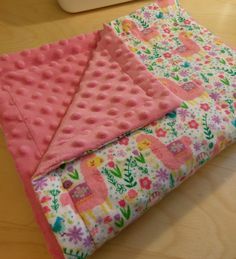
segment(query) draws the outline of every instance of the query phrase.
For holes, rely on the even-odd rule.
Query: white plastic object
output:
[[[120,3],[132,1],[134,0],[57,0],[59,4],[62,8],[63,9],[68,12],[73,13],[84,11],[101,7],[103,7]]]

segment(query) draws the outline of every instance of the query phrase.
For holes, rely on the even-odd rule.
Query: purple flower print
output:
[[[103,223],[103,218],[102,217],[98,217],[97,222],[99,225]]]
[[[212,51],[207,53],[209,53],[209,55],[214,56],[218,55],[215,53],[217,52]]]
[[[163,182],[167,180],[168,180],[168,174],[166,169],[161,168],[161,169],[157,171],[157,177],[161,180],[159,181],[163,181]]]
[[[200,71],[202,69],[198,66],[195,66],[194,69],[196,71]]]
[[[150,18],[151,16],[152,15],[148,12],[144,12],[143,14],[146,19]]]
[[[219,116],[217,115],[213,115],[212,118],[213,122],[217,124],[220,124],[221,122],[221,120]]]
[[[147,58],[148,57],[144,54],[141,54],[140,57],[144,62]]]
[[[221,85],[223,84],[219,82],[215,82],[214,85],[214,86],[219,87],[223,86]]]
[[[137,156],[139,155],[139,154],[138,150],[133,150],[132,153]]]
[[[179,73],[182,77],[184,77],[188,76],[188,71],[184,70]]]
[[[218,126],[217,128],[217,124],[210,123],[209,126],[210,129],[213,130],[217,130]]]
[[[47,186],[47,181],[45,177],[38,179],[33,181],[33,184],[35,191],[43,190],[43,188]]]
[[[153,191],[155,192],[161,190],[161,189],[162,186],[160,182],[157,182],[153,183]]]
[[[92,246],[93,242],[92,238],[89,236],[88,236],[83,240],[83,244],[85,247],[89,247]]]
[[[209,96],[215,101],[218,101],[220,97],[220,94],[215,92],[213,94],[212,92]]]
[[[197,142],[196,143],[195,142],[193,146],[195,151],[200,151],[201,149],[201,143]]]
[[[79,228],[75,226],[73,227],[68,229],[68,233],[67,231],[66,236],[70,237],[69,238],[69,241],[71,242],[75,242],[73,243],[76,244],[80,241],[82,241],[82,237],[84,233],[83,234],[82,229],[80,226]]]
[[[120,150],[117,152],[117,156],[120,157],[125,157],[126,156],[126,152],[124,150]]]
[[[74,171],[73,163],[68,163],[66,167],[67,171],[72,172]]]
[[[178,110],[178,114],[183,122],[184,121],[186,120],[186,119],[189,115],[190,114],[188,110],[184,109],[180,109]]]
[[[115,220],[118,221],[121,219],[121,218],[120,214],[116,214],[114,217]]]

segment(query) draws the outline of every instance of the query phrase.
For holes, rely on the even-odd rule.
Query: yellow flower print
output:
[[[138,149],[141,151],[145,150],[149,148],[151,143],[148,139],[143,139],[143,140],[138,142]]]
[[[92,168],[96,168],[100,166],[103,162],[103,159],[100,157],[96,156],[92,158],[87,161],[87,163],[88,167]]]

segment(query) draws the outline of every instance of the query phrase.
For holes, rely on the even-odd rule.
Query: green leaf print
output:
[[[129,205],[128,204],[127,208],[121,208],[120,210],[125,219],[128,220],[130,218],[131,214],[131,210]]]
[[[75,169],[72,173],[68,174],[71,178],[75,180],[79,179],[79,174],[77,170]]]
[[[175,127],[176,121],[174,120],[172,121],[167,123],[167,124],[170,128],[171,130],[171,134],[176,137],[178,136],[178,134]]]
[[[219,62],[222,64],[226,64],[225,60],[222,58],[218,60],[220,61]]]
[[[200,74],[205,83],[209,83],[209,79],[202,73]]]
[[[49,193],[53,196],[51,208],[57,212],[59,207],[59,205],[57,197],[60,192],[59,190],[53,189],[54,190],[50,190]]]
[[[116,190],[118,193],[123,194],[126,190],[125,186],[122,184],[118,184],[117,182]]]
[[[180,107],[184,109],[188,109],[188,105],[184,102],[182,103],[181,103]]]
[[[131,14],[130,17],[134,18],[136,20],[141,24],[144,29],[146,28],[150,28],[149,27],[148,23],[147,23],[140,17],[134,14]]]
[[[119,26],[114,26],[115,29],[117,33],[120,33],[121,31]]]
[[[119,184],[116,180],[113,174],[111,174],[107,168],[103,168],[101,171],[102,174],[106,175],[108,182],[112,184],[116,189],[117,192],[121,194],[123,194],[126,190],[125,186],[123,184]]]
[[[124,220],[122,217],[121,219],[115,222],[115,225],[120,228],[124,227]]]
[[[204,40],[200,37],[196,37],[196,40],[200,42],[204,42]]]
[[[150,65],[149,64],[148,69],[149,71],[153,71],[154,70],[152,66]]]
[[[145,163],[146,162],[144,157],[141,152],[140,154],[139,152],[139,156],[136,156],[134,157],[136,161],[140,162],[141,163]]]
[[[117,166],[113,169],[115,170],[111,169],[108,171],[113,174],[115,176],[119,178],[122,178],[122,176],[120,168],[116,165]]]
[[[230,83],[228,79],[226,78],[224,78],[220,80],[222,83],[228,86],[230,85]]]
[[[177,81],[179,81],[179,79],[180,79],[178,75],[174,75],[176,76],[172,76],[173,79]]]
[[[213,138],[214,138],[214,136],[212,132],[208,126],[207,121],[207,114],[204,114],[203,116],[203,120],[202,118],[204,128],[202,129],[204,129],[204,133],[207,139],[210,140]]]
[[[148,49],[147,49],[143,52],[147,54],[151,54],[151,51]]]
[[[152,134],[153,132],[153,130],[148,128],[142,128],[141,130],[148,134]]]
[[[63,252],[64,254],[76,259],[86,259],[88,255],[88,254],[83,253],[79,253],[81,252],[79,251],[74,252],[73,249],[65,248],[63,248]]]
[[[171,189],[175,187],[175,180],[173,174],[170,174],[169,181],[169,186]]]
[[[172,68],[173,73],[174,72],[177,72],[181,69],[179,67],[175,66]]]
[[[231,113],[235,114],[233,113],[235,113],[234,107],[233,103],[234,104],[233,100],[229,99],[225,100],[225,102],[229,104],[229,106]]]
[[[137,183],[132,175],[131,168],[131,164],[133,160],[133,159],[132,155],[130,158],[128,158],[125,164],[124,172],[125,171],[124,177],[124,181],[126,182],[125,186],[129,188],[132,188],[136,186],[137,184]]]

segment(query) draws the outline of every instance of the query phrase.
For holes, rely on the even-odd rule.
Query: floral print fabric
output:
[[[92,253],[107,240],[113,237],[129,224],[141,215],[170,191],[175,188],[211,158],[236,140],[236,81],[235,52],[224,44],[207,30],[192,20],[184,10],[176,6],[175,1],[166,1],[162,0],[142,8],[127,16],[112,21],[110,25],[116,33],[139,58],[146,66],[166,87],[185,100],[178,109],[159,120],[118,140],[87,156],[64,164],[44,177],[32,181],[46,217],[63,251],[65,258],[85,258]]]

